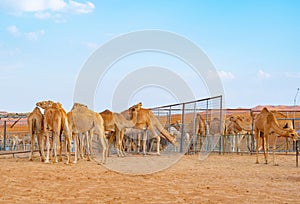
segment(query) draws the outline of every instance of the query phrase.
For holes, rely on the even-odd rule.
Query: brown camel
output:
[[[46,161],[45,160],[44,146],[43,137],[44,132],[43,129],[43,115],[38,107],[35,107],[35,108],[29,115],[27,119],[27,121],[29,129],[31,145],[31,152],[29,158],[30,161],[32,161],[33,154],[35,142],[35,135],[36,137],[38,142],[38,146],[41,159],[42,162]]]
[[[137,121],[134,127],[134,128],[142,130],[144,130],[144,134],[147,134],[147,130],[149,129],[153,137],[157,139],[157,146],[156,148],[158,156],[160,153],[160,147],[159,149],[160,143],[160,136],[156,133],[155,129],[157,129],[167,141],[169,141],[171,144],[176,145],[176,137],[173,136],[166,130],[163,127],[150,109],[146,109],[142,108],[141,109],[142,103],[138,103],[140,104],[135,105],[130,108],[129,109],[129,114],[132,119],[133,115],[134,113],[135,115],[135,110],[138,110],[137,115]],[[144,156],[146,153],[146,139],[143,143],[143,150]]]
[[[275,132],[275,141],[273,147],[273,161],[274,165],[278,165],[277,161],[275,157],[275,153],[277,138],[280,137],[287,137],[296,140],[298,136],[294,129],[288,129],[286,130],[279,126],[278,122],[273,113],[268,110],[267,108],[263,108],[261,112],[256,116],[254,124],[254,131],[257,143],[258,143],[260,137],[262,140],[262,144],[264,152],[265,164],[269,163],[268,162],[269,137],[270,134],[274,134]],[[258,145],[256,145],[256,163],[260,163],[258,161]],[[263,133],[262,135],[260,134]]]
[[[110,137],[110,142],[115,136],[116,142],[116,144],[115,144],[118,156],[125,156],[125,154],[122,147],[122,144],[124,136],[124,132],[125,128],[131,128],[135,126],[137,118],[137,111],[139,110],[135,109],[137,110],[133,110],[132,118],[128,121],[121,113],[117,113],[106,110],[100,113],[104,121],[104,127],[105,131],[112,133],[113,133]]]
[[[92,142],[93,134],[95,134],[98,136],[98,140],[99,140],[102,147],[102,163],[106,162],[108,147],[107,141],[105,137],[104,124],[103,120],[101,116],[101,115],[91,110],[85,105],[77,103],[74,103],[72,110],[68,113],[68,117],[70,125],[72,132],[75,136],[74,140],[75,150],[75,156],[74,163],[76,163],[78,158],[77,154],[78,150],[76,138],[77,138],[79,133],[85,133],[89,132],[90,136],[91,137],[87,140]],[[90,148],[90,142],[87,142],[88,147],[88,158],[91,151]]]
[[[240,145],[246,134],[250,134],[252,131],[252,118],[246,117],[248,116],[243,116],[238,114],[234,114],[232,115],[226,119],[225,124],[225,129],[224,134],[227,135],[232,135],[234,136],[233,140],[233,144],[232,146],[233,152],[235,149],[239,149]],[[237,138],[237,144],[235,138],[240,135],[242,135],[241,137]]]
[[[46,135],[47,141],[47,154],[46,158],[45,163],[49,163],[50,145],[50,134],[52,133],[53,138],[52,147],[53,152],[54,150],[54,155],[53,162],[56,163],[58,162],[57,157],[57,152],[60,152],[60,160],[62,160],[62,151],[61,134],[64,133],[65,138],[67,145],[66,153],[67,161],[67,165],[70,161],[71,151],[71,133],[69,129],[68,117],[65,111],[62,107],[60,103],[53,103],[50,105],[44,105],[48,103],[46,102],[41,102],[37,103],[37,105],[43,108],[45,108],[44,119],[44,131]]]
[[[237,134],[244,134],[240,139],[238,142],[238,147],[245,135],[246,134],[251,134],[252,132],[252,118],[250,117],[239,115],[231,115],[231,116],[229,119],[235,128],[235,129],[237,132]],[[289,130],[287,129],[293,130],[293,121],[287,119],[287,116],[277,111],[269,111],[273,113],[278,122],[279,126],[285,130]],[[288,138],[286,138],[286,150],[288,150],[289,146]],[[285,119],[283,120],[277,120],[279,119]]]

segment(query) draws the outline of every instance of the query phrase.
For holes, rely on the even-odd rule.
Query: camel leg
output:
[[[62,156],[63,143],[62,141],[62,137],[61,133],[58,137],[59,149],[59,161],[62,162],[63,161]]]
[[[66,128],[68,127],[63,128],[65,129],[64,133],[65,137],[65,145],[66,147],[65,152],[67,161],[66,164],[69,164],[71,161],[71,141],[72,131],[68,130],[66,132]]]
[[[153,150],[154,140],[153,138],[151,141],[151,142],[149,150],[151,152]]]
[[[54,152],[53,164],[54,163],[58,163],[57,154],[57,153],[59,149],[59,144],[58,146],[59,141],[57,140],[59,140],[58,135],[55,131],[53,134],[53,143],[52,148]]]
[[[146,142],[147,144],[147,130],[144,130],[142,139],[143,145],[143,155],[145,156],[146,155],[147,147]]]
[[[141,134],[139,133],[135,135],[137,136],[137,153],[141,152],[140,151],[141,143]]]
[[[50,135],[49,134],[51,133],[47,132],[46,135],[46,145],[47,151],[45,163],[49,163],[50,148]]]
[[[263,134],[264,134],[262,138],[262,146],[264,155],[265,163],[266,165],[267,163],[266,149],[266,142],[265,144],[266,140],[265,137],[266,137],[264,132]]]
[[[125,143],[124,139],[125,141],[124,136],[124,129],[120,131],[120,135],[121,143],[120,145],[123,157],[124,156],[126,156],[124,144],[125,144]]]
[[[78,137],[79,137],[78,133],[74,133],[73,135],[74,147],[74,161],[73,162],[74,164],[77,163],[78,157]]]
[[[259,130],[255,129],[255,135],[257,143],[256,146],[256,164],[258,164],[259,163],[258,158],[258,150],[259,146],[258,148],[258,143],[260,135],[260,134]]]
[[[41,157],[41,161],[44,162],[45,160],[44,145],[43,135],[42,133],[38,133],[37,135],[38,143],[39,152]]]
[[[34,135],[31,131],[31,137],[30,135],[31,141],[31,152],[29,158],[30,161],[34,160],[33,159],[32,160],[34,148],[35,143],[34,139]]]
[[[269,134],[266,134],[265,139],[265,145],[264,143],[265,147],[265,164],[269,163],[268,162],[269,148]]]
[[[91,157],[95,157],[95,155],[92,146],[93,148],[92,143],[92,142],[94,135],[93,131],[91,130],[89,134],[90,134],[89,141],[89,146]]]
[[[87,152],[86,150],[87,154],[87,161],[91,161],[90,152],[90,142],[89,142],[91,134],[89,134],[88,130],[86,133],[86,144]]]
[[[106,163],[107,153],[108,155],[107,149],[108,149],[107,147],[108,145],[106,140],[103,135],[99,135],[101,136],[98,136],[100,143],[102,147],[102,163],[104,164]]]
[[[78,143],[79,151],[80,159],[84,159],[84,147],[85,143],[84,139],[86,136],[85,134],[87,133],[79,133],[78,138]]]
[[[121,144],[120,146],[121,141],[119,140],[121,140],[120,135],[120,131],[116,126],[115,131],[116,129],[115,134],[116,132],[115,136],[116,138],[115,147],[117,152],[117,156],[120,157],[122,157],[123,156],[121,152]]]
[[[275,141],[273,147],[273,164],[274,166],[278,166],[277,158],[276,157],[275,153],[277,141],[277,138],[279,137],[275,136]]]
[[[66,160],[66,164],[70,164],[71,160],[71,140],[69,136],[67,137],[66,135],[65,140],[65,152]]]
[[[161,140],[160,136],[157,135],[156,137],[157,143],[157,155],[160,155],[160,140]]]

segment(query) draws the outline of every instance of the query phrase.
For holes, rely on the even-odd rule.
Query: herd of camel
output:
[[[109,143],[115,141],[115,146],[118,156],[124,156],[124,149],[122,144],[125,130],[133,127],[146,133],[146,130],[150,130],[151,134],[157,141],[156,152],[160,155],[160,137],[162,137],[172,144],[176,145],[176,138],[167,131],[163,127],[154,115],[151,110],[142,108],[142,104],[138,103],[122,113],[117,113],[106,110],[100,113],[95,112],[91,110],[85,105],[78,103],[74,104],[70,112],[66,113],[61,104],[50,100],[46,101],[37,102],[34,110],[29,115],[27,120],[31,137],[31,152],[29,158],[31,161],[33,156],[35,136],[37,137],[38,147],[41,159],[44,163],[49,163],[50,156],[54,155],[52,159],[54,163],[58,162],[58,151],[60,156],[59,160],[62,160],[62,144],[61,139],[63,134],[65,138],[67,163],[71,162],[71,141],[74,140],[75,157],[73,163],[77,162],[79,152],[81,159],[84,154],[84,147],[89,161],[91,159],[92,149],[92,139],[94,134],[97,135],[97,139],[100,143],[102,147],[102,159],[101,163],[105,163],[109,152]],[[44,152],[44,134],[46,137],[46,156]],[[143,144],[143,150],[146,154],[146,140]],[[40,108],[44,110],[43,115]],[[158,136],[157,130],[161,133]],[[52,143],[49,139],[52,138]],[[50,153],[50,148],[52,152]]]
[[[88,160],[91,160],[92,150],[92,140],[94,133],[102,148],[102,159],[101,163],[105,163],[109,152],[109,146],[114,142],[116,151],[118,156],[125,156],[124,147],[124,135],[129,131],[137,131],[147,134],[148,130],[156,142],[156,153],[160,155],[161,143],[162,138],[177,147],[177,136],[169,127],[167,131],[150,109],[143,109],[141,103],[136,104],[121,113],[117,113],[106,110],[100,113],[95,112],[91,110],[85,105],[75,102],[70,112],[66,113],[61,104],[49,100],[45,101],[37,102],[35,108],[29,115],[27,120],[31,137],[31,151],[29,159],[32,160],[35,143],[35,137],[37,138],[39,153],[42,162],[49,163],[50,157],[53,163],[58,162],[58,154],[60,162],[62,159],[62,135],[64,135],[66,146],[66,155],[67,163],[71,163],[71,142],[74,141],[74,150],[75,154],[73,163],[76,163],[79,158],[83,158],[86,154]],[[221,122],[216,117],[209,122],[209,130],[207,122],[198,112],[195,122],[195,134],[199,137],[217,134],[228,135],[235,135],[244,132],[254,132],[256,143],[256,162],[258,164],[259,140],[261,140],[264,156],[265,163],[268,163],[269,137],[274,134],[276,143],[278,137],[284,137],[296,140],[298,136],[290,120],[278,121],[277,117],[284,117],[281,113],[267,110],[267,108],[263,108],[261,112],[252,119],[239,115],[231,115]],[[276,144],[273,146],[273,159],[274,165],[278,165],[275,155]],[[173,130],[180,132],[180,121],[173,125]],[[143,140],[142,148],[145,155],[146,153],[146,140]],[[44,139],[46,135],[46,156],[44,150]],[[221,127],[221,123],[223,127],[222,133],[220,133]],[[43,114],[40,109],[44,110]]]

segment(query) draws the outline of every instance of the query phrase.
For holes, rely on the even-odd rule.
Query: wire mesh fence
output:
[[[220,151],[222,143],[220,142],[223,129],[222,124],[223,111],[222,110],[222,96],[213,97],[199,100],[183,103],[163,106],[152,108],[153,113],[157,116],[159,120],[172,135],[176,137],[177,143],[179,144],[178,147],[169,146],[174,151],[194,153],[200,153],[198,152],[207,153],[213,151]]]
[[[0,120],[0,151],[23,151],[30,150],[30,140],[27,123],[27,118],[24,116],[16,116],[12,117],[1,117]]]

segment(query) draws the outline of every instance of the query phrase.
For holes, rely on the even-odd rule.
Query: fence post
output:
[[[222,106],[223,101],[222,100],[222,95],[220,98],[220,133],[219,148],[219,154],[221,154],[222,150],[223,146],[222,148],[223,141],[224,137],[223,139],[223,115],[222,111],[223,107]]]
[[[6,122],[7,122],[5,119],[4,124],[4,150],[6,150]]]
[[[184,141],[185,133],[185,103],[183,103],[182,106],[182,121],[181,136],[180,151],[182,154],[183,150]]]

